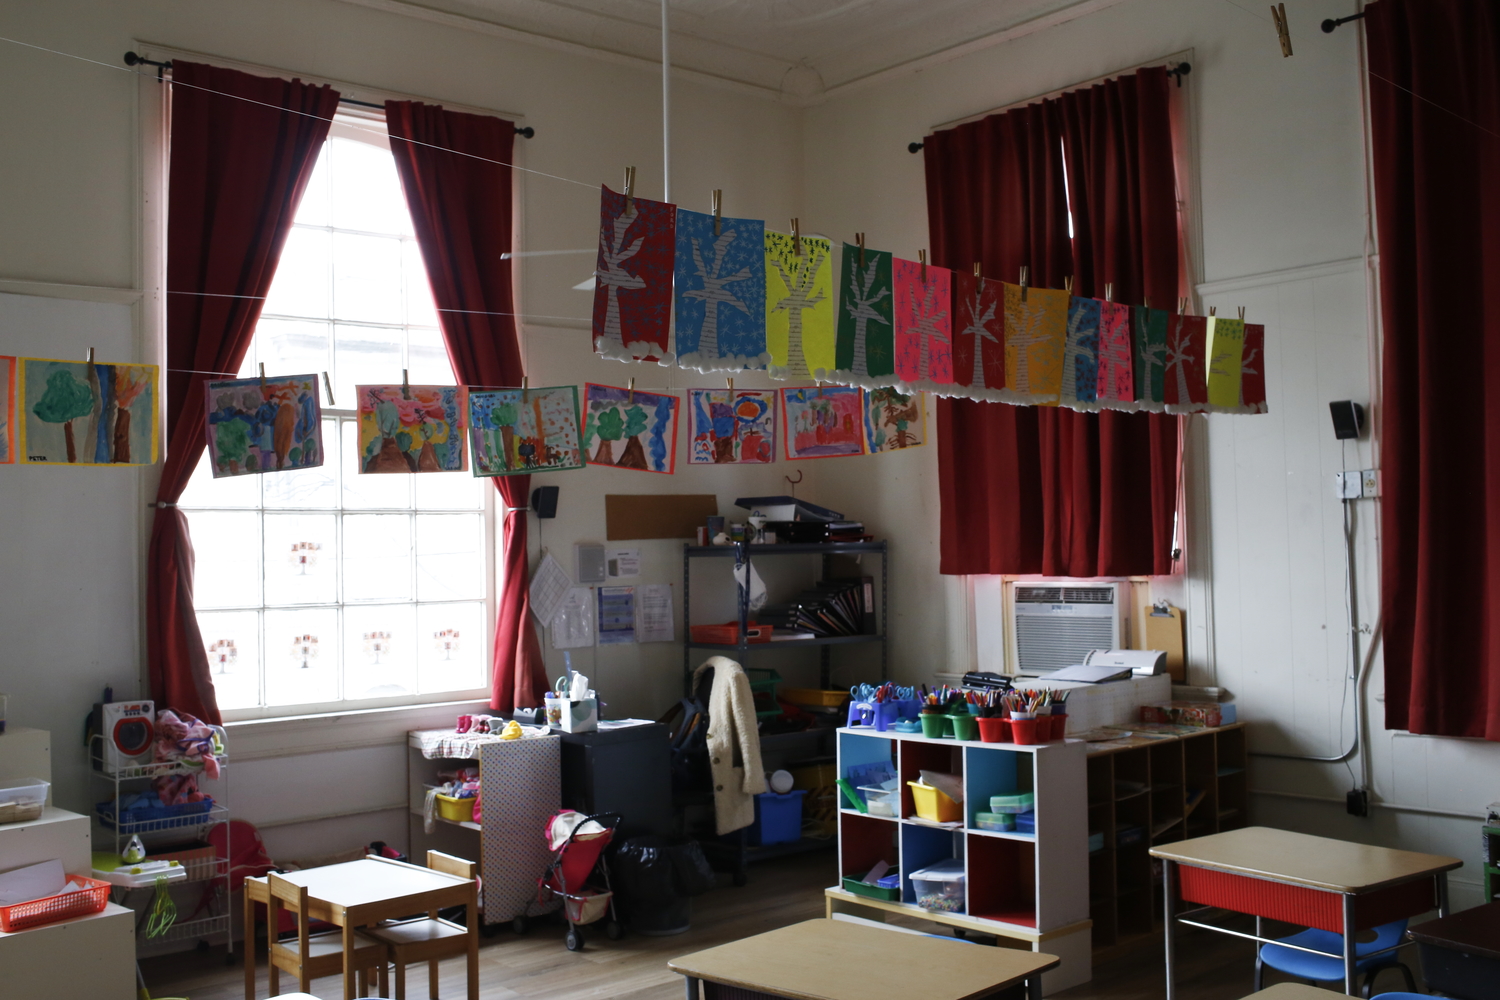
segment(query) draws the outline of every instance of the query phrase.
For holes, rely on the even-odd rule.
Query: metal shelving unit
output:
[[[115,803],[116,813],[111,816],[100,802],[95,805],[93,819],[95,844],[121,854],[132,836],[140,835],[150,854],[160,849],[165,834],[174,841],[203,839],[210,828],[229,819],[228,754],[219,754],[220,774],[211,808],[197,813],[131,822],[118,822],[118,805],[122,796],[137,793],[159,777],[202,775],[202,767],[179,762],[140,764],[106,769],[103,736],[95,735],[90,742],[91,775],[96,787],[110,789],[109,803]],[[137,946],[192,940],[201,941],[223,933],[227,960],[233,960],[228,859],[215,856],[185,860],[186,879],[171,883],[170,891],[179,891],[181,887],[194,886],[202,893],[214,893],[216,897],[207,904],[210,916],[179,920],[161,936],[145,938],[142,921],[137,920]],[[125,906],[132,893],[153,892],[155,886],[135,887],[115,886],[111,891],[115,901]],[[199,912],[199,898],[190,898],[186,914]],[[218,730],[221,745],[224,731]]]
[[[690,697],[694,649],[743,654],[748,652],[794,648],[821,647],[820,684],[824,689],[831,686],[831,646],[877,643],[881,645],[881,676],[886,674],[888,666],[888,602],[889,558],[888,541],[790,544],[755,544],[740,542],[719,546],[684,545],[684,586],[683,591],[684,643],[684,694]],[[693,560],[699,558],[733,558],[736,573],[755,559],[770,556],[822,556],[822,577],[827,580],[832,555],[878,554],[881,561],[879,607],[875,634],[788,640],[765,643],[750,643],[745,640],[749,620],[748,593],[740,587],[737,602],[740,642],[731,644],[695,643],[691,637],[691,572]]]

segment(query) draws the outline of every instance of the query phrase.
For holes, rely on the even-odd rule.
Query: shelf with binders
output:
[[[683,545],[684,693],[691,696],[692,675],[705,653],[724,653],[744,662],[752,656],[761,661],[766,654],[787,654],[781,661],[794,676],[789,686],[829,689],[860,680],[884,680],[888,659],[888,590],[890,555],[887,541],[790,544],[750,544],[742,542],[719,546]],[[816,611],[810,602],[808,619],[790,629],[794,637],[787,637],[787,623],[773,624],[770,641],[750,640],[751,629],[758,623],[746,588],[737,581],[752,571],[764,580],[769,607],[797,605],[798,598],[820,587],[827,591],[819,596],[840,606]],[[725,638],[739,638],[732,642],[694,640],[694,626],[727,623]],[[840,668],[851,672],[834,685],[835,649],[847,650],[836,658]],[[867,555],[880,558],[878,578],[865,563]],[[878,673],[872,669],[875,659],[864,650],[879,645]],[[805,654],[800,660],[793,651],[817,649],[816,661]]]

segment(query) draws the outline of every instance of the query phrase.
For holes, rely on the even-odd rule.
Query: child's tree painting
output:
[[[207,383],[207,432],[209,452],[214,479],[322,466],[324,459],[320,400],[317,374],[282,377],[211,381]]]
[[[356,387],[359,416],[359,470],[360,474],[446,472],[467,470],[465,439],[466,394],[463,387],[423,385],[361,385]]]
[[[1064,405],[1093,404],[1098,400],[1098,356],[1101,301],[1092,298],[1072,297],[1069,302],[1066,337],[1059,399]]]
[[[775,390],[733,390],[691,389],[689,393],[691,439],[689,464],[766,464],[775,460],[776,412],[774,405]]]
[[[605,187],[601,191],[600,231],[593,316],[593,337],[596,353],[622,361],[672,361],[668,347],[675,247],[675,209],[671,204],[639,198],[628,198]]]
[[[578,391],[576,385],[541,388],[470,392],[468,418],[474,476],[483,477],[576,469],[584,466],[580,435]]]
[[[925,418],[922,392],[903,393],[894,388],[884,387],[865,391],[865,430],[869,453],[878,453],[899,450],[925,444]]]
[[[781,395],[787,459],[801,459],[858,455],[865,453],[863,399],[862,389],[855,387],[824,386],[813,388],[781,389]]]
[[[706,372],[764,368],[769,359],[766,345],[764,225],[758,220],[720,218],[679,208],[677,212],[675,278],[676,300],[676,350],[678,366]]]
[[[16,447],[15,422],[12,417],[15,400],[16,358],[3,355],[0,359],[0,464],[11,464],[15,462]]]
[[[1097,397],[1101,402],[1133,402],[1135,398],[1134,355],[1131,307],[1110,301],[1102,301],[1100,305],[1098,348]]]
[[[1060,394],[1065,350],[1068,307],[1071,297],[1067,291],[1026,287],[1005,283],[1004,288],[1004,366],[1007,389],[1030,402],[1055,402]]]
[[[26,358],[18,359],[19,383],[16,394],[21,404],[19,452],[32,464],[121,465],[142,465],[155,463],[158,449],[157,402],[158,367],[149,365],[107,364]],[[9,427],[9,396],[6,392],[6,415],[0,422]]]
[[[863,384],[869,379],[894,376],[892,254],[844,244],[840,282],[840,301],[837,316],[835,379]]]
[[[951,272],[946,269],[896,258],[893,265],[895,297],[895,373],[905,383],[951,384],[954,380],[953,373],[951,304],[952,290]]]
[[[812,371],[826,372],[835,369],[836,345],[833,284],[831,260],[832,245],[829,240],[765,231],[764,238],[766,265],[766,317],[767,345],[770,356],[769,371],[772,378],[807,378]]]
[[[584,433],[585,460],[591,465],[604,465],[671,475],[675,470],[678,398],[674,395],[660,394],[590,383],[585,386],[586,423]]]

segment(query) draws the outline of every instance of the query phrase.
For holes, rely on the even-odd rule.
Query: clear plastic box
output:
[[[864,795],[869,814],[886,817],[896,817],[899,801],[897,790],[893,788],[886,788],[876,785],[857,786]]]
[[[1034,808],[1034,792],[1027,792],[1014,795],[994,795],[990,797],[990,811],[996,813],[1020,813],[1030,811]]]
[[[40,818],[45,804],[50,782],[35,778],[0,779],[0,824],[29,821]]]
[[[975,827],[982,830],[993,831],[1014,831],[1016,827],[1015,814],[1009,813],[983,812],[975,812]]]
[[[912,873],[911,877],[918,905],[925,909],[941,912],[960,913],[965,912],[965,878],[963,861],[958,859],[949,859]]]

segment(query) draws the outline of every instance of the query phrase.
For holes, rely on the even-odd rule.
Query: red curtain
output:
[[[167,236],[166,457],[156,498],[157,505],[147,557],[147,636],[151,695],[159,706],[185,710],[212,724],[221,722],[206,654],[193,607],[194,557],[186,517],[175,507],[205,447],[205,382],[216,373],[236,373],[246,353],[295,214],[337,107],[338,95],[332,88],[268,78],[177,60],[173,64]]]
[[[1100,297],[1110,281],[1117,301],[1172,307],[1179,290],[1175,184],[1165,69],[1159,67],[933,134],[924,143],[930,238],[935,263],[960,270],[980,262],[985,274],[1015,281],[1023,264],[1035,286],[1060,288],[1073,275],[1075,294]],[[1037,573],[1082,577],[1170,573],[1177,486],[1178,419],[1166,415],[1115,412],[1083,413],[1055,407],[1026,407],[942,398],[937,404],[942,573],[949,574]],[[1069,237],[1069,198],[1075,232]]]
[[[1500,5],[1462,0],[1383,0],[1366,7],[1383,334],[1382,392],[1379,415],[1382,465],[1382,590],[1387,727],[1425,734],[1500,739],[1500,486],[1500,389],[1489,361],[1500,357],[1500,316],[1493,304],[1500,272]]]
[[[392,101],[385,106],[392,148],[441,321],[448,355],[459,381],[469,386],[520,386],[523,370],[515,324],[510,264],[500,256],[511,251],[513,123],[498,118],[451,112],[438,106]],[[502,538],[503,577],[495,631],[491,709],[504,712],[541,703],[548,684],[540,646],[529,609],[527,552],[529,476],[507,476],[494,479],[505,508]]]

